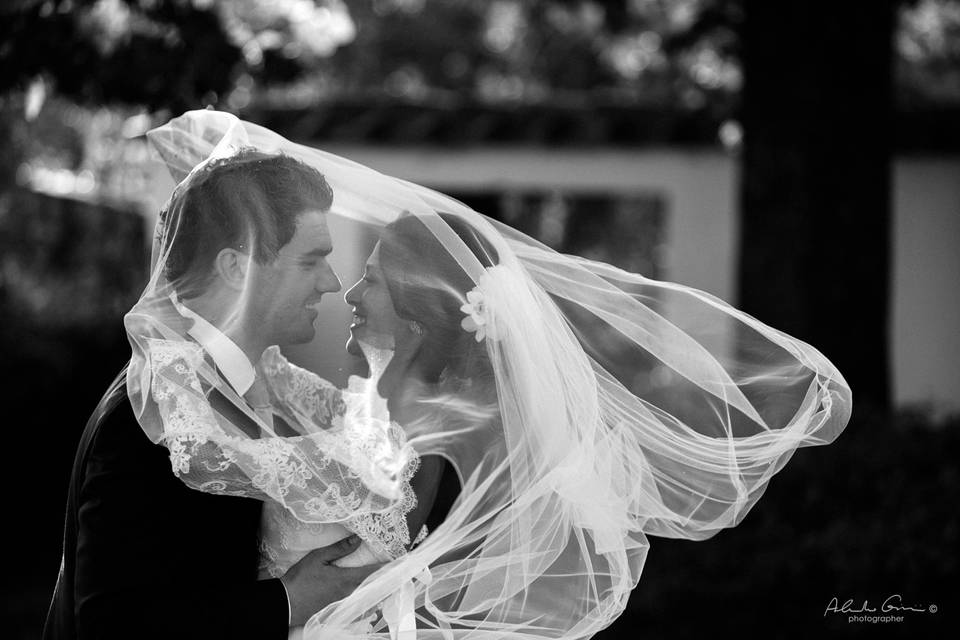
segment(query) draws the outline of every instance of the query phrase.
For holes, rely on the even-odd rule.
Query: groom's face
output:
[[[327,260],[333,248],[325,212],[307,211],[299,216],[295,233],[290,241],[280,249],[276,260],[266,265],[254,264],[250,276],[250,308],[255,329],[269,339],[269,344],[295,344],[309,342],[315,335],[314,323],[318,314],[316,307],[324,293],[338,292],[342,285]]]

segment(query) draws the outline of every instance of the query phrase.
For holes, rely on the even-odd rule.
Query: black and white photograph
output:
[[[960,631],[960,0],[7,0],[0,7],[0,386],[5,438],[0,636],[14,640],[577,640],[745,638],[944,638]]]

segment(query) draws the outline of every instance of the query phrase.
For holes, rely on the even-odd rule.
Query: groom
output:
[[[330,563],[360,546],[355,536],[307,555],[280,579],[258,580],[258,539],[262,502],[249,498],[215,495],[190,489],[173,474],[167,448],[150,442],[135,416],[122,383],[103,399],[80,440],[69,489],[62,565],[44,631],[45,640],[109,638],[286,639],[289,626],[301,625],[315,612],[344,597],[378,567],[339,568]],[[225,382],[247,400],[264,384],[256,378],[254,366],[268,345],[310,342],[314,335],[315,305],[323,294],[338,291],[342,285],[326,259],[332,248],[326,217],[332,201],[331,188],[317,171],[289,157],[243,151],[227,160],[213,163],[175,193],[164,218],[177,206],[176,238],[169,243],[162,274],[173,285],[177,307],[187,321],[189,338],[196,340]]]

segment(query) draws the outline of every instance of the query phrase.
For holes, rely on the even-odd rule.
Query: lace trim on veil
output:
[[[284,406],[293,407],[310,417],[318,424],[327,424],[348,434],[352,425],[371,419],[385,421],[386,435],[391,445],[399,450],[406,445],[406,434],[398,424],[389,420],[385,402],[378,396],[370,396],[374,392],[363,379],[352,375],[346,392],[313,373],[289,362],[277,346],[266,349],[261,362],[265,376],[271,391]],[[405,516],[416,507],[417,499],[410,482],[419,466],[419,458],[413,450],[401,474],[401,497],[393,508],[381,513],[365,513],[352,517],[343,524],[362,538],[379,557],[397,558],[405,552],[411,541]],[[421,541],[427,532],[422,529],[416,540]]]
[[[306,515],[318,522],[341,521],[380,554],[396,557],[404,552],[411,540],[405,518],[417,501],[409,482],[419,465],[419,457],[406,443],[405,432],[394,422],[371,425],[357,408],[351,410],[350,401],[359,405],[357,394],[345,393],[324,379],[289,362],[275,346],[266,351],[262,363],[265,379],[280,411],[284,412],[309,434],[293,438],[232,436],[221,426],[198,375],[206,364],[203,348],[190,342],[150,339],[151,390],[163,425],[161,440],[168,447],[173,473],[189,486],[210,493],[272,499],[291,508],[287,500],[294,488],[312,496],[300,505]],[[388,509],[378,512],[360,509],[363,502],[361,494],[368,493],[363,473],[340,469],[331,475],[340,481],[331,482],[318,479],[316,471],[346,466],[341,461],[354,461],[358,468],[384,451],[385,444],[390,451],[405,451],[405,463],[400,472],[400,496]],[[308,457],[305,453],[306,444],[311,445]]]

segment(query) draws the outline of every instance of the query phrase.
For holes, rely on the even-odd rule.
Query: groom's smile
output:
[[[295,233],[291,240],[279,250],[276,260],[268,265],[262,265],[252,274],[250,292],[252,306],[257,320],[263,324],[263,329],[273,337],[270,344],[295,344],[309,342],[315,335],[314,322],[318,316],[317,307],[324,293],[338,292],[341,288],[341,282],[327,260],[333,248],[325,213],[321,211],[308,211],[299,216]]]

